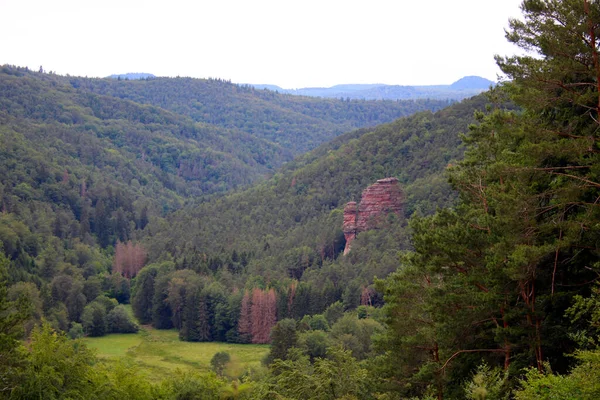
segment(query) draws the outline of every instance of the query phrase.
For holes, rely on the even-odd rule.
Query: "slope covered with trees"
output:
[[[597,329],[592,316],[597,313],[597,293],[590,298],[591,289],[597,288],[599,260],[598,201],[600,195],[598,145],[600,108],[599,59],[600,4],[586,0],[560,1],[525,0],[523,4],[524,20],[511,20],[507,39],[528,51],[523,55],[497,58],[498,64],[511,80],[502,89],[523,111],[519,113],[498,108],[479,116],[479,123],[465,138],[468,148],[464,160],[450,171],[451,183],[461,196],[457,206],[412,221],[414,251],[404,255],[403,266],[380,286],[385,290],[389,327],[386,339],[380,345],[387,351],[378,373],[394,392],[406,397],[434,393],[437,397],[459,398],[477,393],[489,393],[491,398],[506,398],[513,386],[522,385],[515,398],[597,398],[598,386],[589,380],[598,364],[597,338],[588,336]],[[552,375],[551,371],[567,374],[574,363],[573,352],[595,349],[594,353],[577,353],[582,363],[566,378]],[[466,387],[460,384],[470,371],[477,371],[479,377]],[[530,368],[525,381],[517,380]]]
[[[24,293],[34,300],[35,311],[27,326],[28,331],[44,317],[56,328],[78,334],[101,335],[108,332],[136,330],[114,301],[128,303],[130,298],[130,281],[148,261],[179,261],[179,257],[148,257],[147,244],[140,244],[141,232],[151,220],[167,215],[187,203],[200,203],[214,196],[262,179],[291,158],[291,152],[251,131],[194,121],[188,116],[154,106],[94,92],[98,88],[115,83],[131,94],[127,81],[63,77],[4,65],[0,70],[0,238],[3,251],[10,260],[9,279],[13,299]],[[144,96],[156,95],[155,90],[163,90],[170,104],[186,105],[192,95],[210,106],[210,113],[227,116],[220,125],[243,117],[248,121],[255,109],[285,121],[295,135],[314,122],[314,130],[329,132],[319,140],[344,128],[346,114],[354,116],[349,125],[366,123],[361,119],[374,111],[380,119],[441,103],[386,103],[364,102],[347,105],[344,101],[290,100],[270,94],[264,100],[252,90],[217,81],[167,79]],[[189,279],[178,290],[195,298],[194,306],[185,312],[212,318],[220,300],[229,300],[231,288],[243,289],[244,285]],[[219,333],[186,325],[191,317],[177,314],[178,321],[165,322],[182,328],[182,337],[188,340],[224,340],[231,326]],[[251,331],[261,342],[267,340],[274,315],[256,307],[247,309],[250,314],[266,318],[263,328]],[[251,285],[248,289],[249,296],[271,308],[273,295],[266,287],[259,288],[265,295],[257,295]],[[242,249],[236,263],[247,263],[250,254]],[[166,313],[182,305],[173,298]],[[205,309],[199,304],[210,298],[213,305]],[[230,325],[237,323],[237,315],[232,315]],[[234,107],[233,115],[221,107]],[[189,253],[191,261],[201,256]],[[214,260],[219,260],[220,250],[215,252]],[[232,308],[242,303],[231,300]],[[141,84],[153,83],[142,79]]]
[[[337,99],[323,99],[281,94],[272,91],[255,89],[250,86],[240,86],[223,80],[184,78],[156,78],[143,80],[129,81],[106,79],[91,79],[71,77],[67,79],[68,83],[79,90],[130,100],[144,104],[151,104],[189,117],[196,121],[241,131],[278,144],[295,155],[299,155],[343,133],[359,127],[372,126],[392,121],[400,117],[424,110],[438,110],[451,103],[447,100],[369,101],[348,101]]]
[[[149,251],[150,266],[142,270],[136,281],[133,299],[135,312],[143,322],[152,322],[157,327],[186,327],[185,308],[190,307],[190,315],[202,315],[209,330],[200,340],[262,341],[265,332],[251,328],[270,326],[277,320],[321,313],[337,301],[343,310],[352,310],[361,304],[381,304],[381,297],[372,286],[374,276],[386,276],[397,268],[397,251],[410,248],[405,219],[415,212],[430,213],[437,207],[452,203],[454,197],[442,174],[449,162],[462,157],[459,133],[466,131],[474,111],[485,109],[486,98],[482,96],[450,107],[436,113],[425,112],[376,128],[349,133],[289,164],[272,178],[252,188],[193,207],[187,207],[163,219],[155,219],[145,228],[142,242]],[[406,216],[388,218],[385,228],[360,234],[349,256],[339,257],[345,245],[342,230],[342,209],[347,201],[357,200],[363,190],[376,180],[388,176],[397,176],[403,184],[406,198]],[[180,331],[187,338],[187,328]]]
[[[497,58],[498,64],[511,80],[493,91],[490,98],[477,97],[436,113],[424,112],[382,126],[350,132],[291,162],[269,179],[253,187],[144,222],[131,219],[130,231],[118,229],[119,214],[129,212],[119,190],[95,201],[94,218],[79,220],[70,199],[90,203],[92,189],[85,185],[68,186],[77,174],[49,165],[50,177],[32,167],[22,171],[13,156],[25,150],[6,151],[8,176],[45,176],[36,186],[15,182],[2,188],[5,202],[0,228],[5,255],[0,253],[0,378],[8,398],[29,398],[41,391],[57,398],[65,393],[72,397],[205,398],[374,399],[595,399],[599,397],[599,220],[600,4],[586,0],[524,0],[524,20],[511,20],[507,38],[533,54]],[[182,341],[272,342],[267,371],[248,373],[243,394],[235,382],[226,394],[220,378],[187,376],[157,385],[104,366],[78,342],[70,342],[47,325],[38,328],[42,314],[57,329],[68,330],[71,336],[137,329],[117,304],[130,298],[138,321],[162,329],[177,327]],[[405,216],[390,215],[378,229],[360,233],[348,255],[342,256],[341,207],[376,179],[394,175],[403,183],[406,197]],[[115,250],[97,245],[108,226]],[[18,342],[24,332],[32,332],[27,349]],[[16,121],[1,128],[19,134]],[[46,199],[65,199],[54,209]],[[105,274],[114,259],[114,275]],[[92,226],[112,222],[96,232]],[[38,125],[31,123],[23,135]],[[446,172],[451,184],[444,185]]]

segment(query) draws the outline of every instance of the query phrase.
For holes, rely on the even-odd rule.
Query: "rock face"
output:
[[[357,205],[356,201],[347,203],[344,209],[343,231],[346,239],[346,245],[344,250],[344,254],[348,254],[352,242],[360,232],[366,231],[377,227],[378,223],[388,214],[392,212],[400,216],[403,212],[403,195],[396,178],[391,177],[378,180],[376,183],[368,187],[363,191],[361,202]]]

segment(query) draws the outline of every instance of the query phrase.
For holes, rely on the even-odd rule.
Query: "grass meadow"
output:
[[[222,351],[229,353],[231,360],[226,369],[226,375],[232,378],[238,378],[251,369],[260,368],[262,360],[269,351],[269,345],[237,344],[210,342],[187,342],[179,341],[177,330],[159,330],[144,326],[137,334],[111,334],[101,337],[92,338],[88,337],[83,339],[87,346],[96,350],[98,357],[107,362],[116,361],[120,359],[128,359],[138,365],[140,369],[152,378],[160,380],[178,370],[194,369],[200,372],[206,372],[211,370],[210,362],[215,353]]]

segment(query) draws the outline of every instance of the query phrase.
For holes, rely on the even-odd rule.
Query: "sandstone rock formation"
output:
[[[396,178],[391,177],[378,180],[376,183],[368,187],[363,191],[360,203],[352,202],[347,203],[344,209],[343,231],[346,239],[346,245],[344,250],[344,254],[348,254],[352,242],[360,232],[375,228],[386,215],[392,212],[400,216],[403,212],[403,195]]]

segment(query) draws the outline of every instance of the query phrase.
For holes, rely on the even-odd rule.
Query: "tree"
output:
[[[108,332],[115,333],[134,333],[140,329],[132,319],[128,312],[123,305],[118,305],[112,310],[111,310],[106,317],[107,323]]]
[[[522,6],[525,21],[511,20],[507,38],[532,54],[497,59],[500,67],[512,81],[491,96],[498,96],[487,114],[478,113],[478,122],[464,138],[468,148],[463,161],[450,169],[450,181],[461,197],[456,208],[412,221],[414,252],[403,258],[404,270],[390,278],[385,288],[390,335],[394,340],[389,356],[403,357],[410,348],[419,372],[415,374],[406,368],[395,368],[394,379],[400,382],[413,376],[428,377],[423,383],[437,386],[438,398],[449,392],[458,397],[463,390],[454,384],[463,379],[466,370],[472,369],[483,359],[493,367],[500,365],[513,377],[522,367],[532,366],[543,372],[545,362],[550,361],[555,368],[564,369],[568,364],[563,354],[574,349],[564,318],[564,312],[575,294],[589,292],[589,283],[596,279],[600,227],[595,222],[600,216],[596,201],[600,197],[599,121],[600,106],[598,48],[598,30],[600,26],[600,4],[583,0],[525,0]],[[501,101],[505,92],[522,109],[518,111],[505,110]]]
[[[561,375],[553,374],[549,368],[542,372],[535,369],[531,369],[526,373],[525,377],[520,383],[520,388],[515,391],[515,399],[520,400],[573,399],[590,400],[597,399],[600,395],[600,355],[598,350],[593,351],[586,351],[577,353],[577,359],[579,363],[568,375]]]
[[[171,379],[162,382],[162,388],[167,394],[166,398],[178,399],[201,400],[217,400],[221,398],[221,390],[223,389],[224,383],[213,373],[203,375],[193,371],[185,371],[187,372],[178,371],[175,376]]]
[[[168,295],[169,281],[171,277],[169,273],[159,273],[155,279],[154,288],[154,293],[152,301],[152,323],[155,328],[160,329],[171,329],[173,326],[171,309],[167,300]]]
[[[304,332],[299,335],[298,347],[303,349],[310,359],[312,363],[318,358],[324,358],[330,345],[331,341],[328,336],[324,331],[320,330],[316,330],[314,331],[310,331]]]
[[[81,316],[81,322],[86,333],[91,336],[102,336],[106,334],[108,329],[107,322],[107,311],[105,306],[99,302],[95,301],[85,307]]]
[[[282,319],[273,328],[271,332],[271,345],[270,352],[267,358],[268,365],[277,359],[287,359],[287,354],[289,349],[296,346],[298,342],[298,337],[296,321],[292,319]]]
[[[19,370],[23,362],[23,358],[20,352],[20,340],[23,335],[23,323],[29,318],[30,308],[27,298],[23,296],[19,296],[16,302],[9,301],[7,297],[8,288],[7,281],[7,269],[9,262],[5,256],[0,244],[0,386],[0,396],[3,396],[20,385],[18,378]]]
[[[268,290],[262,290],[255,288],[252,292],[251,319],[251,325],[252,343],[270,343],[270,333],[272,328],[276,322],[276,299],[275,290],[272,288]]]
[[[140,243],[134,244],[131,240],[124,244],[118,240],[115,247],[115,254],[113,268],[113,273],[119,273],[128,278],[134,277],[143,267],[146,261],[147,253]]]
[[[155,279],[158,272],[157,266],[149,266],[144,268],[135,279],[132,303],[134,314],[141,324],[149,324],[152,320],[152,310],[153,304]]]
[[[41,328],[34,329],[31,339],[30,349],[27,355],[27,362],[22,375],[20,385],[12,391],[13,398],[40,398],[51,399],[74,398],[94,398],[101,385],[96,386],[99,381],[93,366],[95,359],[94,355],[84,344],[77,340],[70,340],[62,333],[54,331],[45,323]]]
[[[40,297],[40,292],[36,286],[36,285],[30,282],[19,282],[8,288],[7,299],[10,304],[12,304],[12,312],[18,312],[19,308],[29,303],[29,318],[23,322],[24,337],[28,337],[34,326],[41,324],[43,314],[42,301]],[[21,306],[20,303],[24,303]]]
[[[312,366],[307,356],[300,354],[298,350],[292,351],[288,360],[277,359],[271,367],[273,373],[271,390],[279,397],[293,399],[322,399],[327,400],[361,398],[368,398],[368,391],[367,372],[348,352],[338,348],[331,348],[327,354],[327,358],[318,358]]]
[[[251,299],[248,291],[244,291],[244,293],[241,301],[241,305],[240,314],[238,322],[238,330],[239,336],[242,342],[247,343],[251,342],[252,338],[252,328],[251,305]]]
[[[219,376],[223,376],[227,363],[229,363],[231,359],[230,354],[224,351],[222,351],[214,354],[210,361],[212,370]]]

